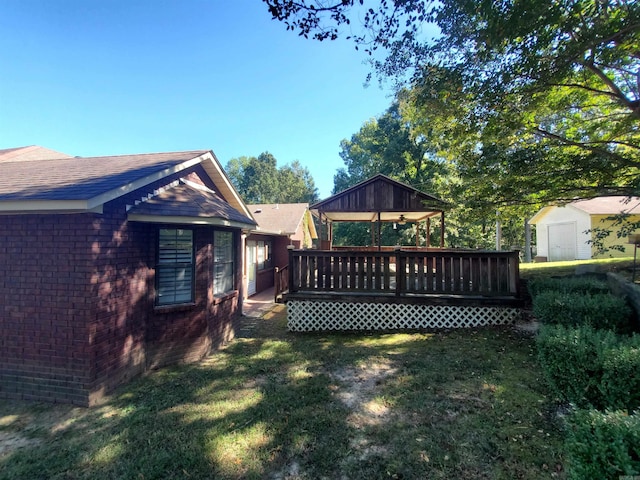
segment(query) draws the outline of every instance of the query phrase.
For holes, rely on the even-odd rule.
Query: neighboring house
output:
[[[543,261],[580,260],[593,258],[596,253],[591,243],[592,235],[591,230],[596,228],[613,230],[605,240],[605,245],[623,245],[626,251],[610,250],[607,255],[616,256],[626,256],[633,255],[633,246],[629,244],[627,238],[618,238],[617,233],[619,227],[613,225],[611,217],[623,213],[630,215],[629,219],[633,221],[640,221],[640,197],[609,196],[583,200],[577,200],[564,205],[553,205],[542,208],[529,222],[536,225],[537,258]]]
[[[242,304],[242,234],[257,226],[211,150],[86,158],[53,158],[42,148],[42,159],[37,159],[37,147],[0,150],[0,378],[0,397],[41,400],[89,405],[94,404],[118,385],[143,371],[171,363],[197,360],[233,337]]]
[[[288,246],[292,246],[297,249],[304,248],[311,248],[317,235],[313,219],[307,203],[293,203],[289,204],[256,204],[248,205],[249,210],[258,224],[257,228],[253,230],[246,240],[245,273],[247,285],[246,291],[249,296],[274,286],[274,268],[287,266],[288,260]]]

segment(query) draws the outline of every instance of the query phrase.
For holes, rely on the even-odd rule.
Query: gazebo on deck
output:
[[[311,206],[311,210],[316,212],[320,221],[320,250],[333,250],[333,222],[366,222],[376,226],[371,229],[372,243],[379,250],[384,250],[381,241],[381,224],[386,223],[396,223],[403,224],[408,222],[417,224],[416,239],[416,247],[420,247],[420,224],[424,225],[426,241],[425,247],[431,247],[431,228],[432,218],[440,221],[440,247],[444,247],[445,211],[448,206],[446,202],[403,183],[396,181],[382,174],[379,174]]]
[[[377,175],[310,207],[317,212],[320,219],[320,250],[289,250],[289,265],[280,274],[286,276],[287,291],[283,296],[288,309],[288,328],[293,331],[336,330],[388,330],[468,327],[512,323],[519,316],[521,302],[519,287],[519,251],[487,251],[444,248],[444,223],[446,202],[383,175]],[[380,225],[384,222],[410,222],[423,223],[426,233],[426,245],[420,247],[417,233],[416,247],[381,246]],[[337,221],[370,222],[378,226],[372,232],[372,247],[333,247],[332,242],[332,224]],[[433,218],[440,219],[440,248],[432,248],[430,244],[430,225]]]

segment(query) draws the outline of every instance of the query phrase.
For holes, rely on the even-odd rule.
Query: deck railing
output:
[[[289,266],[287,265],[283,267],[275,267],[274,274],[274,302],[278,303],[282,298],[283,293],[289,290]]]
[[[414,251],[400,249],[393,251],[341,251],[289,250],[289,292],[329,292],[408,295],[434,294],[442,295],[491,296],[519,296],[519,253],[515,251],[492,251],[442,250]]]

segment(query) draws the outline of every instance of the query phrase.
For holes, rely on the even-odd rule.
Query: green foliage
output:
[[[640,337],[636,335],[624,341],[616,348],[603,351],[603,373],[601,389],[607,408],[625,410],[630,412],[640,408]]]
[[[232,183],[244,201],[250,204],[297,203],[313,203],[318,200],[317,188],[313,179],[307,168],[302,166],[297,160],[278,169],[276,157],[265,151],[257,157],[240,157],[229,160],[225,169]]]
[[[588,325],[597,329],[608,329],[620,332],[627,332],[631,326],[629,322],[631,311],[624,298],[618,297],[611,294],[589,294],[569,292],[543,291],[533,298],[533,314],[543,323],[570,326]]]
[[[346,167],[339,169],[334,178],[334,193],[338,193],[375,175],[381,173],[431,195],[439,196],[442,191],[441,185],[448,179],[451,172],[448,165],[430,155],[429,143],[414,135],[397,101],[380,117],[365,122],[357,133],[353,134],[350,140],[342,140],[340,155]],[[366,245],[371,243],[370,229],[378,227],[368,225],[338,225],[334,233],[334,242],[339,245]],[[383,245],[415,245],[416,228],[410,225],[404,226],[385,224],[381,228],[381,241]],[[439,232],[432,231],[433,239],[439,238]]]
[[[630,412],[640,408],[640,336],[636,335],[631,336],[615,335],[612,331],[596,330],[589,326],[567,327],[561,325],[543,326],[537,338],[538,357],[546,379],[557,397],[563,401],[582,407],[587,406],[604,409],[623,409]]]
[[[598,278],[590,276],[570,276],[568,277],[542,277],[531,279],[527,285],[530,295],[535,298],[539,294],[546,291],[551,291],[569,293],[596,294],[608,293],[610,290],[608,284],[604,281]]]
[[[617,343],[616,335],[612,331],[602,330],[596,330],[589,326],[583,326],[575,328],[568,328],[561,325],[544,325],[536,338],[538,358],[543,370],[544,375],[551,389],[560,400],[580,406],[601,406],[603,402],[600,386],[603,373],[603,351],[614,347]]]
[[[595,479],[621,479],[625,476],[633,476],[640,475],[640,412],[633,415],[628,415],[622,412],[602,412],[594,410],[578,410],[569,416],[569,433],[566,445],[569,467],[569,478],[574,480]]]
[[[403,99],[412,139],[419,139],[431,159],[443,159],[453,165],[462,188],[454,193],[462,205],[474,212],[477,223],[499,210],[503,219],[521,218],[512,225],[521,225],[523,219],[544,202],[608,194],[637,194],[640,176],[640,84],[637,77],[640,66],[640,2],[629,0],[578,0],[502,2],[479,0],[446,0],[439,2],[404,0],[376,2],[348,0],[337,2],[299,2],[291,0],[264,0],[273,18],[286,23],[287,29],[322,40],[338,38],[343,26],[353,30],[356,18],[362,28],[349,35],[372,56],[373,66],[382,77],[390,77],[409,87]]]

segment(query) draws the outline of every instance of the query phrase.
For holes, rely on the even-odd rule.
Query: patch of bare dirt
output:
[[[0,460],[20,448],[36,446],[43,442],[45,438],[52,434],[66,429],[73,423],[84,417],[88,409],[66,405],[37,405],[35,409],[30,405],[16,407],[10,402],[0,403]]]
[[[351,448],[360,462],[372,456],[383,456],[387,454],[386,446],[377,444],[367,434],[367,428],[382,425],[392,420],[392,413],[381,397],[382,388],[386,379],[398,371],[389,361],[380,361],[360,367],[349,367],[329,373],[335,381],[333,387],[335,396],[343,402],[351,411],[347,418],[347,422],[357,433],[350,443]]]

